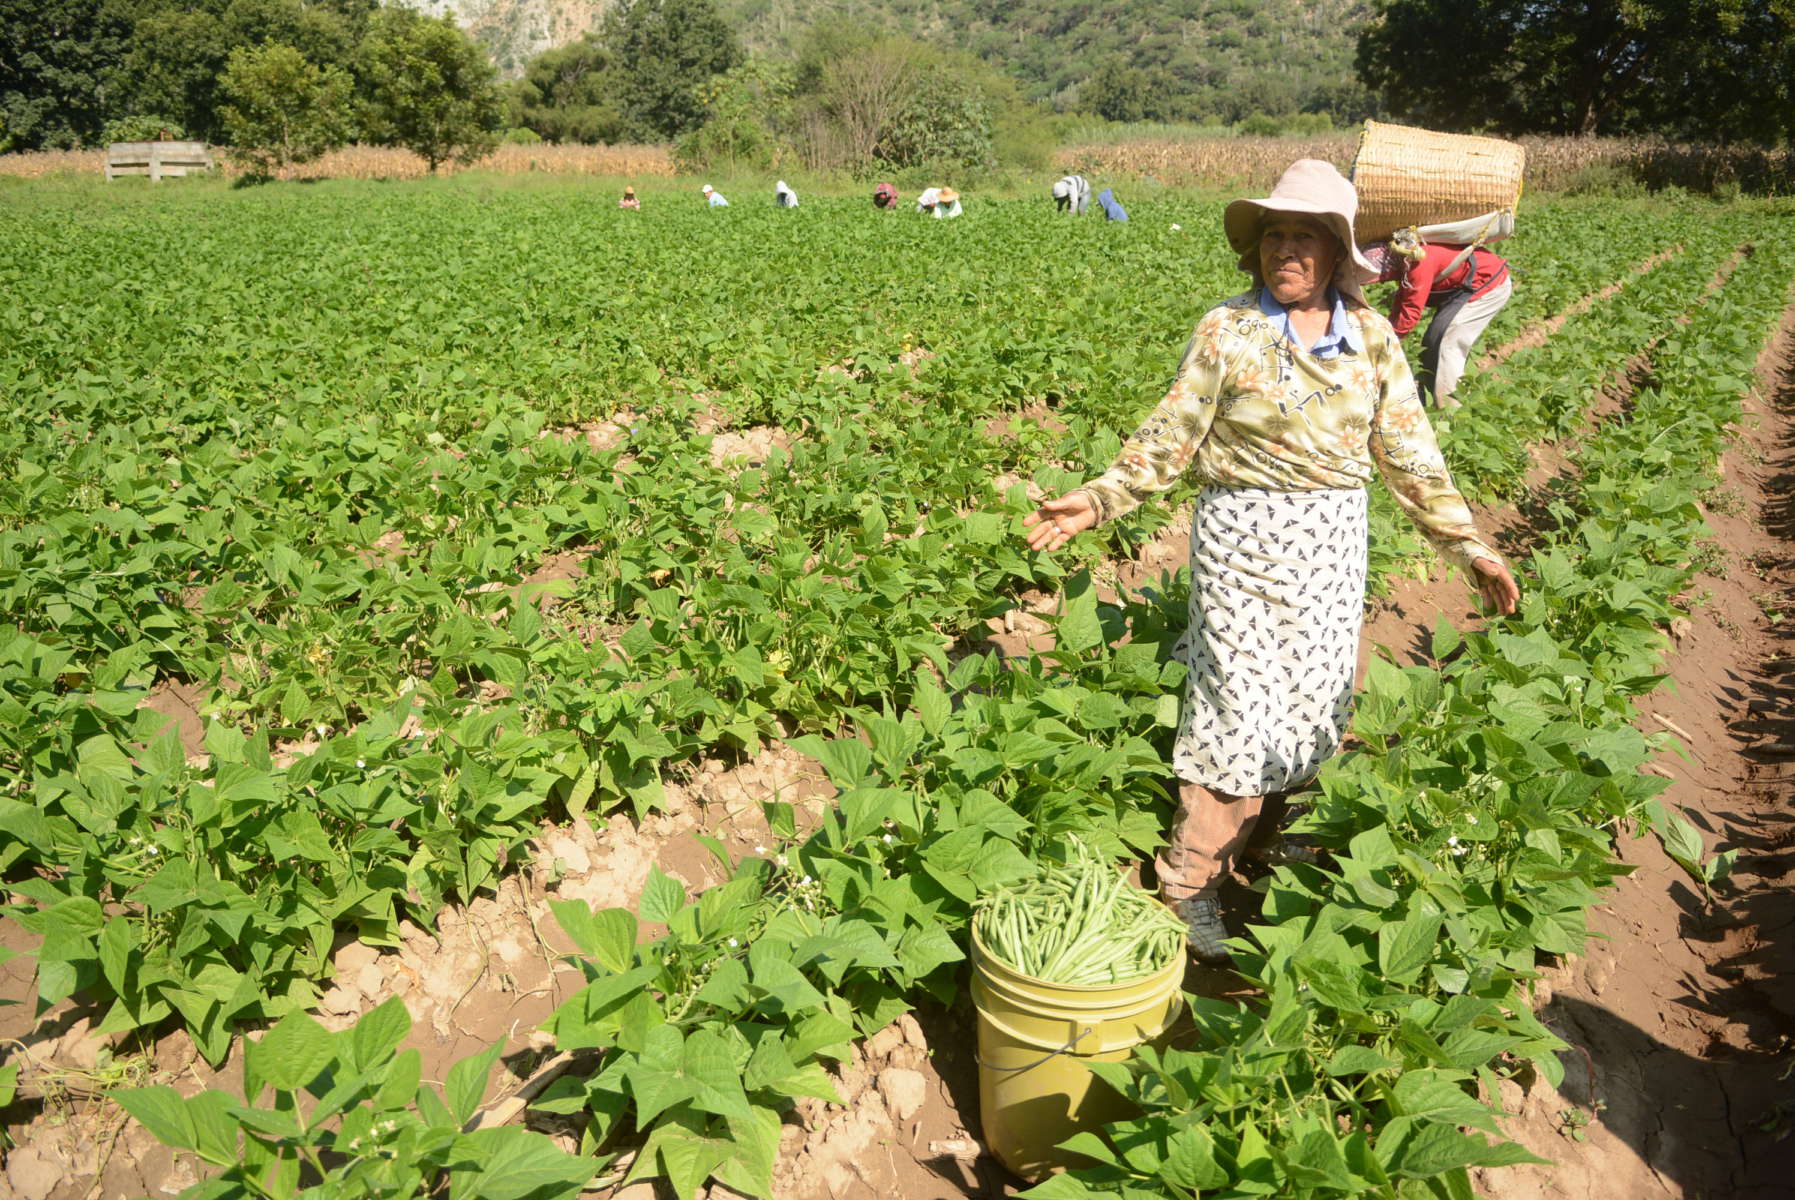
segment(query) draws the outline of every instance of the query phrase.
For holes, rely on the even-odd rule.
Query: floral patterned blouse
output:
[[[1444,558],[1468,570],[1472,558],[1501,559],[1479,536],[1467,504],[1452,483],[1401,346],[1386,318],[1363,305],[1336,305],[1331,352],[1326,358],[1291,341],[1280,306],[1254,289],[1209,311],[1197,325],[1169,391],[1123,446],[1110,470],[1082,486],[1103,523],[1131,510],[1151,494],[1169,489],[1194,462],[1199,479],[1217,486],[1293,490],[1364,488],[1376,467],[1402,509]]]

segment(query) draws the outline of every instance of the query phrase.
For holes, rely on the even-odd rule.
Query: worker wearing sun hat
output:
[[[1358,249],[1353,227],[1357,209],[1357,189],[1330,163],[1315,159],[1301,159],[1286,170],[1267,198],[1233,200],[1224,211],[1224,230],[1231,247],[1241,255],[1240,267],[1263,283],[1256,260],[1267,216],[1275,213],[1314,217],[1323,223],[1341,244],[1331,285],[1350,299],[1363,303],[1362,283],[1376,279],[1379,270]]]
[[[933,217],[940,219],[951,219],[961,215],[962,209],[959,192],[951,187],[942,187],[937,190],[936,201],[931,210]]]
[[[705,197],[709,206],[713,208],[726,207],[730,204],[723,195],[707,183],[701,187],[701,192]]]
[[[1079,532],[1122,515],[1193,470],[1200,480],[1191,533],[1189,628],[1174,653],[1188,666],[1171,766],[1179,782],[1179,812],[1155,867],[1162,895],[1185,922],[1194,955],[1211,963],[1229,958],[1218,890],[1251,838],[1264,800],[1305,786],[1341,745],[1350,715],[1367,571],[1367,483],[1380,474],[1400,507],[1441,555],[1464,569],[1494,610],[1513,613],[1519,593],[1505,565],[1478,532],[1467,504],[1451,483],[1399,341],[1387,320],[1364,303],[1361,284],[1376,272],[1355,247],[1356,191],[1328,162],[1302,159],[1287,169],[1268,197],[1233,201],[1222,214],[1227,241],[1255,285],[1201,317],[1168,392],[1125,441],[1109,470],[1024,518],[1031,549],[1056,551]]]

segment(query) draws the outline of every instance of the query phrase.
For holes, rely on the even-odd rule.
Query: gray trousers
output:
[[[1457,303],[1449,301],[1442,305],[1430,323],[1424,336],[1421,363],[1424,375],[1431,375],[1433,393],[1439,403],[1451,397],[1463,373],[1471,347],[1512,295],[1511,279],[1506,279],[1480,296]]]

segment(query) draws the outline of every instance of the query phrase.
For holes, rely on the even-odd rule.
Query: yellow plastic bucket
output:
[[[1134,1047],[1163,1038],[1177,1017],[1182,1003],[1180,988],[1186,964],[1182,953],[1153,975],[1119,985],[1087,987],[1053,984],[1010,969],[987,951],[974,929],[972,995],[976,1011],[981,1123],[986,1145],[1008,1169],[1032,1182],[1084,1160],[1055,1148],[1075,1134],[1131,1115],[1132,1105],[1087,1070],[1086,1062],[1123,1062]]]

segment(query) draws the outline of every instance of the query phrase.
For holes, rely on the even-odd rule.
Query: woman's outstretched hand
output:
[[[1042,502],[1035,512],[1025,517],[1023,522],[1029,547],[1038,551],[1054,551],[1068,543],[1074,535],[1092,527],[1097,523],[1097,514],[1087,495],[1078,490],[1056,499]]]
[[[1510,615],[1516,611],[1520,596],[1518,585],[1506,565],[1499,561],[1487,558],[1477,558],[1472,561],[1474,583],[1489,608],[1503,615]]]

